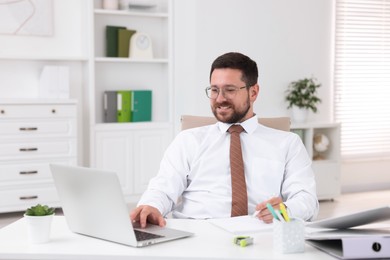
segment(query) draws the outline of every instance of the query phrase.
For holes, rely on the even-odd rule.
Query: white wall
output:
[[[278,0],[274,1],[262,0],[248,0],[244,1],[232,0],[188,0],[175,2],[175,58],[176,112],[175,117],[177,121],[181,114],[211,115],[209,101],[205,95],[204,88],[209,84],[209,71],[211,63],[217,56],[230,51],[237,51],[248,55],[257,62],[259,69],[259,81],[261,88],[260,96],[254,109],[260,117],[289,115],[284,99],[284,92],[289,82],[305,77],[315,76],[322,84],[319,93],[323,100],[319,107],[319,114],[311,115],[311,119],[322,120],[330,120],[332,113],[330,109],[331,89],[332,1],[326,0]]]

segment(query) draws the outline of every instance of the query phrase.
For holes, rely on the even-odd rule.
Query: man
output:
[[[232,201],[233,172],[230,168],[230,141],[233,135],[228,132],[231,125],[241,125],[244,131],[239,134],[244,168],[244,187],[245,209],[241,215],[257,213],[257,217],[267,223],[272,222],[272,216],[265,204],[269,203],[278,210],[280,203],[284,203],[290,216],[307,220],[315,219],[319,209],[314,177],[311,167],[311,161],[301,140],[296,134],[269,128],[259,124],[253,109],[253,105],[259,93],[257,64],[248,57],[239,53],[226,53],[215,60],[212,65],[210,75],[210,87],[206,88],[206,93],[210,100],[211,110],[219,122],[213,125],[190,129],[180,132],[168,148],[162,160],[158,175],[151,180],[147,189],[141,198],[136,209],[131,212],[130,216],[133,221],[139,221],[143,228],[148,222],[162,226],[166,223],[163,216],[171,212],[174,218],[194,218],[198,219],[234,217]]]

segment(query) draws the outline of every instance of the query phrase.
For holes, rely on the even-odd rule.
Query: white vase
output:
[[[29,241],[34,244],[46,243],[50,240],[50,235],[51,225],[53,217],[54,214],[45,216],[29,216],[25,214],[24,217],[27,225]]]
[[[119,6],[119,0],[103,0],[103,9],[112,10],[118,10]]]
[[[292,106],[292,113],[293,121],[298,123],[302,123],[306,121],[307,119],[308,113],[308,109],[304,108],[300,108],[296,106]]]

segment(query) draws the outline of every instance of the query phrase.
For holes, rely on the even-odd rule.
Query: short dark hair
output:
[[[244,81],[248,87],[256,84],[258,80],[258,70],[256,62],[251,59],[247,56],[237,52],[230,52],[222,55],[216,58],[212,64],[210,72],[210,81],[212,73],[216,69],[221,69],[226,68],[237,69],[242,72],[242,81]]]

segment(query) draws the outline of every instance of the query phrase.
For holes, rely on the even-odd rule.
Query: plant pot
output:
[[[45,243],[46,243],[50,240],[50,235],[51,225],[54,214],[50,215],[42,216],[31,216],[24,214],[24,217],[27,225],[29,241],[34,244]]]
[[[119,0],[103,0],[103,9],[110,10],[118,10],[119,6]]]
[[[308,113],[308,109],[304,108],[300,108],[296,106],[292,106],[292,113],[293,121],[298,123],[302,123],[306,121],[307,119]]]

